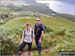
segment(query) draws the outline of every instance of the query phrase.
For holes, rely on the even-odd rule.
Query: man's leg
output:
[[[32,54],[31,53],[32,47],[32,42],[30,43],[28,43],[28,55]]]
[[[36,39],[35,38],[36,46],[38,46],[38,40]]]
[[[39,43],[39,39],[35,39],[36,43],[39,53],[41,53],[41,43]],[[41,38],[41,40],[42,40],[42,39]]]
[[[38,39],[36,37],[35,40],[37,48],[38,50]]]
[[[38,39],[38,50],[40,54],[41,52],[41,42],[40,44]]]

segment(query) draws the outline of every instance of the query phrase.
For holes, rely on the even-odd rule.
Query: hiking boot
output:
[[[38,56],[41,56],[41,52],[39,52]]]
[[[32,55],[29,53],[28,53],[28,56]]]
[[[21,56],[21,54],[19,53],[17,53],[16,56]]]

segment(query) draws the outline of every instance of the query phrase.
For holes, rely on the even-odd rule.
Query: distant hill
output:
[[[51,16],[55,17],[59,17],[67,19],[72,21],[75,22],[75,16],[74,15],[64,14],[55,14]]]
[[[3,8],[9,8],[10,10],[17,11],[27,11],[38,12],[46,14],[50,15],[49,14],[55,13],[53,10],[49,9],[49,7],[43,4],[39,4],[35,1],[37,0],[12,0],[4,1],[6,0],[1,0],[1,4],[0,7]]]
[[[49,15],[50,14],[55,13],[53,10],[49,9],[49,7],[45,5],[41,4],[33,4],[27,5],[17,6],[16,4],[16,6],[12,4],[5,6],[4,5],[0,6],[2,8],[9,8],[9,10],[18,11],[28,11],[37,12]]]
[[[74,21],[75,16],[66,14],[61,14],[57,13],[44,4],[40,4],[38,3],[34,0],[6,0],[8,1],[4,0],[1,0],[1,4],[0,7],[1,9],[5,9],[13,11],[30,11],[35,13],[40,12],[38,13],[46,14],[50,16],[56,17],[60,17],[68,19]],[[63,0],[61,0],[61,1],[62,1]],[[52,15],[53,14],[55,15]]]
[[[38,3],[34,0],[6,0],[8,1],[4,0],[0,0],[1,5],[7,6],[11,4],[14,5],[21,6],[27,4],[33,4]]]
[[[14,1],[21,2],[30,4],[35,3],[37,3],[36,0],[11,0]]]

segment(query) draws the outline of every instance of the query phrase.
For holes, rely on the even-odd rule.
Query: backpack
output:
[[[43,24],[41,24],[41,28],[42,26],[44,30],[45,33],[46,31],[46,26]]]
[[[40,28],[44,27],[43,28],[45,33],[46,31],[46,26],[44,24],[40,24]],[[35,27],[36,29],[36,25],[35,23]]]

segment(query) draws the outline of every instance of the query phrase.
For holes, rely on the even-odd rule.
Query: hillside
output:
[[[20,7],[21,6],[17,7],[19,6],[15,6],[11,4],[6,6],[1,5],[3,6],[0,6],[2,8],[9,8],[9,10],[18,11],[27,11],[38,12],[46,14],[49,14],[56,13],[50,9],[49,8],[48,6],[41,4],[35,4],[27,5],[23,5]]]
[[[6,0],[8,1],[4,0],[0,0],[1,5],[7,6],[11,4],[15,6],[21,6],[27,4],[33,4],[38,3],[34,0]]]
[[[48,9],[50,8],[44,5],[38,4],[33,4],[31,5],[26,5],[21,7],[17,7],[12,5],[6,6],[0,6],[1,7],[0,11],[5,11],[6,14],[7,11],[11,11],[9,12],[13,11],[13,12],[16,11],[22,11],[20,12],[25,11],[27,11],[35,13],[35,12],[38,13],[38,12],[42,14],[46,14],[50,16],[57,17],[59,17],[64,18],[69,20],[74,21],[75,17],[74,15],[65,14],[61,14],[57,13],[50,9]],[[11,13],[9,13],[9,14],[10,14]],[[38,15],[37,14],[37,16],[38,16]]]
[[[75,22],[75,15],[63,14],[57,14],[53,15],[50,15],[54,17],[59,17],[67,19],[72,21]]]
[[[18,47],[20,43],[22,35],[23,30],[26,28],[25,25],[28,22],[32,23],[31,24],[31,26],[34,30],[34,24],[36,23],[36,19],[39,15],[41,19],[43,24],[46,26],[46,31],[44,35],[44,38],[42,44],[42,55],[40,56],[45,56],[49,55],[50,56],[50,55],[55,56],[59,56],[58,52],[61,51],[75,51],[75,41],[74,36],[75,34],[74,29],[75,31],[74,27],[75,21],[74,23],[75,16],[71,15],[63,14],[59,14],[50,9],[46,5],[42,4],[37,4],[35,0],[31,0],[35,2],[30,3],[30,0],[8,0],[8,3],[3,2],[2,4],[4,5],[0,5],[0,37],[1,41],[0,45],[1,45],[0,47],[1,55],[10,55],[14,56],[18,51]],[[36,45],[35,42],[32,48],[32,55],[30,56],[37,56],[38,54],[37,50],[36,49]],[[21,54],[25,56],[26,56],[25,52],[27,52],[27,48],[28,47],[24,48],[24,52],[25,50],[24,54]],[[0,0],[3,1],[7,1],[5,0]],[[25,1],[24,3],[21,1]],[[3,4],[4,3],[6,4]]]
[[[1,2],[0,9],[4,10],[5,8],[8,12],[8,10],[15,11],[30,11],[36,13],[34,12],[38,13],[37,12],[44,14],[46,14],[50,16],[57,17],[61,17],[69,20],[74,21],[75,15],[61,14],[57,13],[44,4],[37,3],[36,0],[12,0],[4,1],[6,0],[1,0]],[[70,0],[69,2],[71,2]],[[62,1],[63,0],[61,0],[61,1]],[[31,1],[32,1],[32,2],[31,3]],[[66,0],[66,2],[67,2],[67,1]],[[54,14],[54,15],[53,16],[53,14]]]
[[[44,17],[45,16],[41,16],[42,21],[43,25],[44,23],[45,25],[47,29],[46,28],[46,33],[45,33],[43,42],[42,47],[42,49],[46,49],[50,47],[51,48],[53,48],[54,51],[51,51],[50,49],[50,52],[48,52],[49,50],[47,50],[47,52],[43,51],[45,52],[41,54],[43,55],[47,54],[45,55],[55,55],[59,52],[57,51],[63,50],[67,50],[65,51],[71,50],[71,51],[75,50],[74,47],[74,37],[73,39],[74,35],[74,23],[72,21],[62,18],[56,18],[48,16]],[[2,53],[0,54],[6,55],[11,54],[15,54],[18,50],[18,46],[20,42],[22,34],[23,29],[24,31],[25,25],[28,21],[29,22],[31,23],[31,27],[34,28],[34,25],[36,21],[35,22],[36,17],[31,17],[27,16],[29,17],[19,17],[12,19],[7,22],[5,23],[7,24],[0,25],[0,38],[2,39],[1,44],[2,42],[2,50],[1,48]],[[38,55],[36,54],[37,52],[38,51],[34,50],[36,47],[34,43],[33,48],[33,52],[34,54],[32,55]],[[27,51],[27,47],[23,50]],[[71,47],[65,47],[69,45]],[[58,46],[60,47],[57,47]]]
[[[49,16],[45,14],[42,14],[38,12],[34,13],[36,12],[26,11],[12,11],[8,9],[9,10],[5,9],[1,8],[3,9],[0,9],[1,13],[0,11],[0,25],[3,24],[5,24],[8,20],[18,17],[29,17],[27,16],[32,17],[45,16]]]
[[[12,12],[17,11],[27,11],[35,13],[35,12],[38,13],[38,12],[42,14],[46,14],[50,16],[57,17],[59,17],[64,18],[69,20],[74,21],[75,17],[74,15],[65,14],[61,14],[57,13],[50,9],[48,9],[50,8],[44,5],[38,4],[33,4],[31,5],[26,5],[21,7],[17,7],[12,5],[6,6],[0,6],[1,7],[0,11],[4,11],[5,9],[5,13],[7,11],[14,11]],[[9,14],[10,14],[10,13],[9,12]],[[38,16],[38,15],[37,14],[37,16]]]

